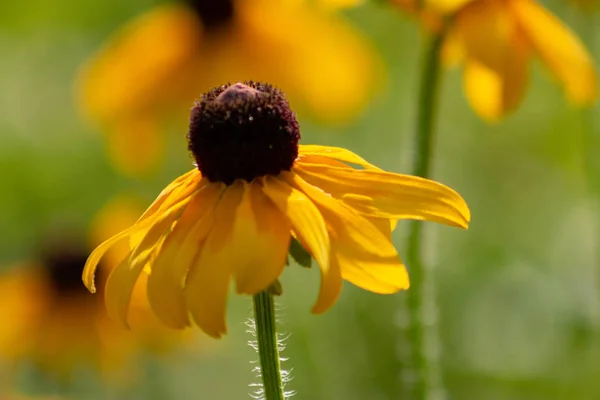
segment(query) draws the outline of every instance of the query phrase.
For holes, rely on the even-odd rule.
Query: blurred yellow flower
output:
[[[564,88],[567,96],[576,106],[589,106],[596,100],[598,93],[597,77],[592,59],[576,35],[551,13],[532,0],[424,0],[424,9],[418,10],[416,0],[391,0],[403,9],[419,16],[429,29],[439,29],[443,15],[451,15],[444,51],[444,58],[447,64],[460,63],[464,66],[463,82],[466,95],[471,105],[482,118],[491,121],[496,121],[517,108],[523,98],[528,83],[530,62],[535,55],[540,59]]]
[[[179,335],[175,335],[160,324],[149,310],[143,284],[136,288],[132,303],[135,317],[132,322],[132,331],[125,330],[109,318],[100,297],[90,295],[81,283],[81,273],[88,253],[85,245],[61,232],[53,232],[52,239],[42,247],[39,258],[13,267],[11,271],[0,277],[0,307],[3,311],[0,327],[0,357],[15,365],[22,361],[30,360],[49,375],[68,380],[75,370],[83,366],[94,366],[106,378],[131,378],[131,371],[125,368],[141,349],[161,351],[174,343]],[[108,205],[97,217],[92,230],[92,242],[96,244],[133,223],[140,210],[133,200],[122,198]],[[106,258],[99,271],[99,278],[104,282],[114,266],[113,260],[121,249],[115,248]]]
[[[185,2],[159,6],[142,15],[121,29],[82,69],[78,82],[79,101],[85,113],[107,132],[110,157],[123,172],[133,174],[146,172],[156,165],[163,148],[162,124],[167,122],[166,118],[183,109],[201,93],[222,82],[252,79],[267,79],[278,82],[290,95],[299,108],[308,109],[323,122],[340,123],[359,113],[368,103],[374,88],[380,85],[382,73],[381,63],[369,44],[346,23],[333,15],[323,15],[302,2],[281,2],[277,0],[230,0],[218,2],[203,0],[190,0]],[[129,157],[133,149],[138,157]],[[176,121],[184,120],[174,115]]]
[[[275,283],[283,271],[292,236],[318,262],[321,274],[321,288],[312,312],[322,313],[332,306],[340,293],[343,279],[371,292],[392,293],[409,287],[408,275],[391,241],[391,229],[397,219],[426,220],[466,228],[470,218],[468,206],[455,191],[439,183],[422,178],[385,172],[345,149],[325,146],[298,145],[300,134],[298,124],[283,93],[267,84],[248,82],[217,87],[203,96],[191,111],[188,146],[195,158],[197,167],[169,184],[136,223],[99,246],[90,256],[84,270],[83,279],[90,291],[95,291],[94,272],[104,253],[126,238],[131,252],[108,278],[105,290],[108,312],[126,325],[131,293],[144,270],[149,273],[147,286],[149,302],[156,315],[168,326],[178,329],[190,325],[189,313],[202,330],[215,338],[226,332],[225,319],[226,299],[232,279],[239,294],[255,294]]]

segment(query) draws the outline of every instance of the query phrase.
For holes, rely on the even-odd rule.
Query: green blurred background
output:
[[[502,123],[491,127],[477,118],[464,99],[458,70],[444,74],[433,177],[463,194],[472,211],[472,223],[468,232],[428,224],[428,260],[436,266],[442,364],[449,398],[461,400],[534,399],[588,400],[600,399],[600,250],[598,246],[600,223],[599,203],[592,194],[600,184],[586,165],[586,154],[595,154],[585,141],[585,118],[594,120],[594,135],[600,135],[597,113],[572,109],[546,72],[537,63],[533,70],[531,87],[521,108]],[[147,0],[120,2],[91,2],[34,0],[27,2],[3,1],[0,5],[0,172],[0,263],[5,271],[34,252],[41,232],[56,221],[70,220],[84,231],[96,212],[117,193],[136,193],[150,202],[163,186],[191,166],[182,131],[169,145],[169,163],[152,179],[136,180],[122,177],[108,164],[103,137],[80,119],[73,98],[73,79],[80,64],[95,51],[114,29],[159,2]],[[278,299],[282,332],[288,333],[285,368],[293,369],[288,389],[297,391],[296,399],[394,399],[399,380],[395,370],[397,310],[403,295],[384,296],[368,293],[347,284],[337,305],[323,316],[312,316],[309,311],[318,288],[319,275],[315,269],[287,268],[282,279],[285,295]],[[368,4],[344,13],[381,53],[389,69],[389,86],[375,98],[364,116],[343,129],[321,126],[300,115],[304,143],[345,146],[385,169],[408,172],[414,121],[421,36],[416,23],[393,9],[377,4]],[[231,296],[228,317],[229,334],[219,342],[197,333],[198,345],[178,350],[165,357],[142,355],[138,366],[144,378],[123,393],[84,373],[70,386],[59,388],[25,368],[13,390],[34,395],[59,393],[68,398],[128,398],[151,399],[248,398],[250,382],[257,382],[250,361],[257,358],[246,342],[251,339],[244,324],[251,314],[251,298]],[[544,2],[587,42],[596,60],[600,59],[600,18],[567,2]],[[401,250],[406,223],[401,221],[394,237]]]

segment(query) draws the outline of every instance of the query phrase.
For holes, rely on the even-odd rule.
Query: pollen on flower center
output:
[[[86,294],[87,292],[81,280],[81,273],[85,264],[88,254],[83,251],[59,249],[46,255],[43,260],[44,267],[51,286],[59,295],[78,294],[76,293]]]
[[[273,86],[261,83],[246,82],[220,86],[203,95],[200,101],[196,103],[191,112],[187,146],[194,156],[198,168],[209,181],[230,184],[237,179],[251,180],[257,177],[268,175],[276,175],[285,170],[290,170],[298,154],[298,142],[300,138],[299,126],[284,94]]]
[[[196,13],[201,20],[205,28],[209,29],[224,25],[231,21],[234,15],[234,9],[233,0],[188,0],[188,4]]]

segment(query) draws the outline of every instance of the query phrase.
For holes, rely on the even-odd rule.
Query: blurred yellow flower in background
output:
[[[266,79],[276,82],[291,95],[292,102],[302,109],[307,109],[323,122],[342,123],[363,110],[375,88],[380,85],[383,70],[379,59],[370,46],[347,23],[331,14],[320,13],[302,2],[282,2],[275,0],[229,0],[225,1],[191,0],[156,7],[131,22],[113,36],[99,52],[88,61],[82,70],[78,82],[79,103],[89,118],[97,122],[107,135],[110,157],[121,171],[130,174],[144,173],[156,166],[162,152],[164,124],[169,116],[174,116],[176,121],[182,121],[180,112],[201,93],[222,82]],[[138,157],[130,157],[133,150]]]
[[[450,16],[444,52],[444,60],[448,65],[459,63],[464,66],[463,83],[468,102],[480,116],[489,121],[497,121],[518,107],[524,96],[529,80],[530,61],[536,56],[541,60],[563,87],[569,100],[577,106],[589,106],[596,100],[598,93],[597,77],[592,59],[577,36],[550,12],[532,0],[426,0],[420,11],[415,0],[391,0],[394,4],[411,13],[417,14],[429,29],[440,29],[444,16]]]
[[[466,228],[470,218],[469,208],[459,194],[442,184],[422,178],[385,172],[346,149],[322,146],[298,145],[300,134],[298,124],[283,93],[267,84],[247,82],[221,86],[205,94],[192,110],[188,143],[198,167],[173,181],[158,197],[135,224],[102,244],[90,255],[83,274],[85,285],[93,292],[96,266],[106,251],[123,241],[129,245],[130,253],[108,278],[105,291],[108,311],[126,325],[131,293],[144,271],[148,272],[148,298],[153,311],[168,326],[179,329],[190,325],[189,313],[202,330],[215,338],[226,332],[225,317],[226,301],[231,280],[235,281],[236,293],[257,294],[275,283],[283,271],[292,237],[318,262],[321,274],[321,288],[312,312],[321,314],[335,304],[344,280],[375,293],[393,293],[409,287],[408,275],[391,241],[391,230],[397,219],[426,220]]]
[[[125,330],[109,318],[100,297],[90,295],[81,282],[81,274],[88,252],[88,246],[68,232],[58,230],[52,232],[46,243],[41,246],[39,256],[29,262],[14,266],[11,270],[0,277],[0,307],[3,311],[0,323],[0,357],[16,368],[20,362],[32,361],[38,368],[53,377],[63,380],[70,380],[73,372],[82,367],[96,368],[104,378],[127,379],[133,377],[129,362],[133,361],[137,353],[144,349],[160,351],[171,347],[181,335],[176,335],[162,327],[149,310],[143,285],[136,289],[132,304],[135,316],[132,322],[132,331]],[[91,241],[96,244],[134,222],[141,207],[131,199],[119,198],[102,210],[92,225]],[[121,249],[115,248],[106,258],[100,268],[99,278],[105,281],[114,265],[113,260]]]

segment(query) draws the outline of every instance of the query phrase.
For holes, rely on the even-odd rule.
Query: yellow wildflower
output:
[[[357,114],[368,104],[369,97],[381,76],[381,64],[368,43],[357,35],[351,27],[333,15],[324,15],[305,5],[273,0],[230,0],[224,1],[190,0],[185,2],[159,6],[142,15],[121,29],[83,68],[78,85],[80,102],[86,114],[107,132],[110,157],[123,172],[134,174],[146,172],[157,164],[163,146],[162,125],[168,116],[190,104],[198,94],[227,80],[273,79],[291,94],[293,101],[325,122],[340,123]],[[129,157],[133,149],[138,157]]]
[[[409,287],[408,275],[391,241],[391,226],[399,219],[426,220],[466,228],[470,218],[468,206],[455,191],[437,182],[417,177],[385,172],[344,148],[297,144],[300,137],[298,124],[283,93],[267,84],[247,82],[217,87],[202,97],[192,110],[188,138],[189,147],[195,158],[197,167],[169,184],[135,224],[102,244],[90,255],[83,274],[84,283],[93,292],[96,266],[105,252],[122,240],[128,239],[130,253],[109,277],[105,290],[108,312],[126,324],[131,292],[143,271],[149,273],[147,288],[150,305],[158,317],[169,327],[182,328],[191,324],[190,316],[203,331],[216,338],[226,333],[225,310],[230,281],[234,280],[237,293],[255,294],[273,285],[283,271],[292,237],[317,261],[321,274],[321,288],[312,312],[321,314],[333,305],[339,295],[343,279],[375,293],[393,293]]]
[[[556,17],[533,0],[425,0],[423,9],[419,10],[415,0],[391,0],[397,5],[409,12],[418,14],[430,29],[439,29],[443,15],[451,15],[444,52],[445,61],[449,64],[460,63],[464,66],[463,81],[466,95],[471,105],[482,118],[491,121],[496,121],[517,108],[524,96],[528,82],[530,62],[535,55],[539,58],[564,88],[567,96],[576,106],[588,106],[593,104],[598,95],[597,78],[591,57],[575,34]]]
[[[93,366],[106,378],[131,378],[125,367],[142,349],[161,350],[174,343],[177,336],[163,327],[149,310],[143,285],[136,289],[132,306],[136,316],[132,324],[133,332],[125,330],[109,318],[103,305],[102,297],[91,296],[81,284],[80,276],[88,253],[86,245],[61,231],[53,233],[51,240],[41,250],[41,255],[34,260],[15,266],[0,279],[0,307],[4,310],[0,328],[0,357],[14,364],[29,360],[45,372],[58,378],[68,380],[73,372],[84,365]],[[134,222],[139,209],[132,200],[120,199],[103,209],[94,222],[91,235],[93,243],[97,243]],[[115,248],[102,264],[98,278],[104,282],[114,265],[112,261],[121,249]]]

